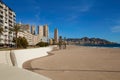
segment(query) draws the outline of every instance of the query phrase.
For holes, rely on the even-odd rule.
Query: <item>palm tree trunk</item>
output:
[[[16,48],[18,48],[17,43],[17,31],[16,34]]]

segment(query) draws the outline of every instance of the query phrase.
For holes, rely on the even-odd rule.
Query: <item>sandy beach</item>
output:
[[[68,46],[67,49],[60,50],[49,52],[52,54],[50,55],[45,57],[34,59],[24,63],[23,67],[32,71],[36,73],[41,74],[50,78],[54,80],[120,80],[120,48],[96,48],[86,47],[72,46]]]

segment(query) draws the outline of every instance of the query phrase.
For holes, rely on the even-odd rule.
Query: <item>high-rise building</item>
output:
[[[39,26],[38,29],[38,33],[39,37],[43,37],[43,26]]]
[[[19,22],[20,28],[22,31],[27,31],[29,34],[31,32],[30,29],[31,31],[30,26],[29,24],[20,24]]]
[[[30,26],[31,25],[27,24],[25,25],[24,26],[26,31],[29,33],[31,32],[30,29],[31,31]]]
[[[44,25],[43,28],[43,35],[44,37],[48,37],[48,25]]]
[[[4,28],[3,29],[3,33],[0,37],[0,45],[3,46],[3,45],[8,46],[13,45],[13,41],[12,43],[14,35],[13,32],[10,32],[10,28],[13,28],[16,22],[16,15],[14,11],[10,8],[1,0],[0,1],[0,27]]]
[[[48,35],[48,25],[43,25],[45,26],[39,26],[38,29],[38,41],[49,42]]]
[[[55,29],[54,32],[54,43],[58,43],[58,29]]]
[[[39,34],[35,35],[35,28],[33,25],[31,28],[31,33],[29,32],[30,28],[29,30],[30,26],[31,25],[26,25],[21,23],[20,26],[21,24],[21,28],[22,32],[18,32],[18,37],[25,37],[27,39],[28,43],[28,45],[35,45],[39,42],[41,41],[45,42],[49,42],[48,33],[48,26],[47,25],[43,26],[38,26],[38,33]]]
[[[35,26],[32,26],[31,29],[31,33],[34,34],[35,34]]]

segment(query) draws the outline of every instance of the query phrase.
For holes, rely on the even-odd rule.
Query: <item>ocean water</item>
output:
[[[98,44],[94,45],[96,44],[84,44],[82,45],[78,45],[81,46],[94,47],[100,47],[113,48],[120,48],[120,44],[102,44],[96,45]]]

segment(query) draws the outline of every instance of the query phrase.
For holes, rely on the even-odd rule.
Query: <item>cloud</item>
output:
[[[36,21],[40,21],[40,12],[39,12],[35,14],[35,17]]]
[[[68,16],[69,17],[65,20],[68,21],[73,21],[77,19],[78,17],[78,15],[72,15]]]
[[[38,4],[37,0],[25,0],[25,2],[32,4]]]
[[[41,17],[41,13],[39,12],[34,15],[35,19],[35,20],[32,21],[40,24],[43,25],[47,24],[48,25],[52,25],[52,22],[48,21],[46,17],[42,18],[44,17]]]
[[[75,5],[71,5],[67,6],[69,5],[64,6],[64,9],[69,12],[67,16],[65,16],[67,17],[63,19],[66,21],[68,21],[73,23],[74,21],[75,23],[79,21],[76,20],[82,15],[84,14],[82,13],[89,12],[94,5],[94,2],[90,2],[86,0],[82,0],[82,2],[80,2]]]
[[[112,28],[112,32],[118,32],[116,33],[120,32],[120,26],[115,26],[113,27]]]
[[[68,6],[68,10],[69,9],[76,12],[86,12],[90,11],[92,7],[93,7],[95,2],[93,1],[85,0],[81,0],[81,2],[79,2],[75,5]]]
[[[91,9],[92,5],[83,5],[79,6],[72,6],[70,9],[74,11],[81,12],[87,12]]]
[[[34,6],[35,11],[36,10],[40,10],[40,6]]]
[[[120,20],[118,20],[114,21],[118,24],[120,24]]]

